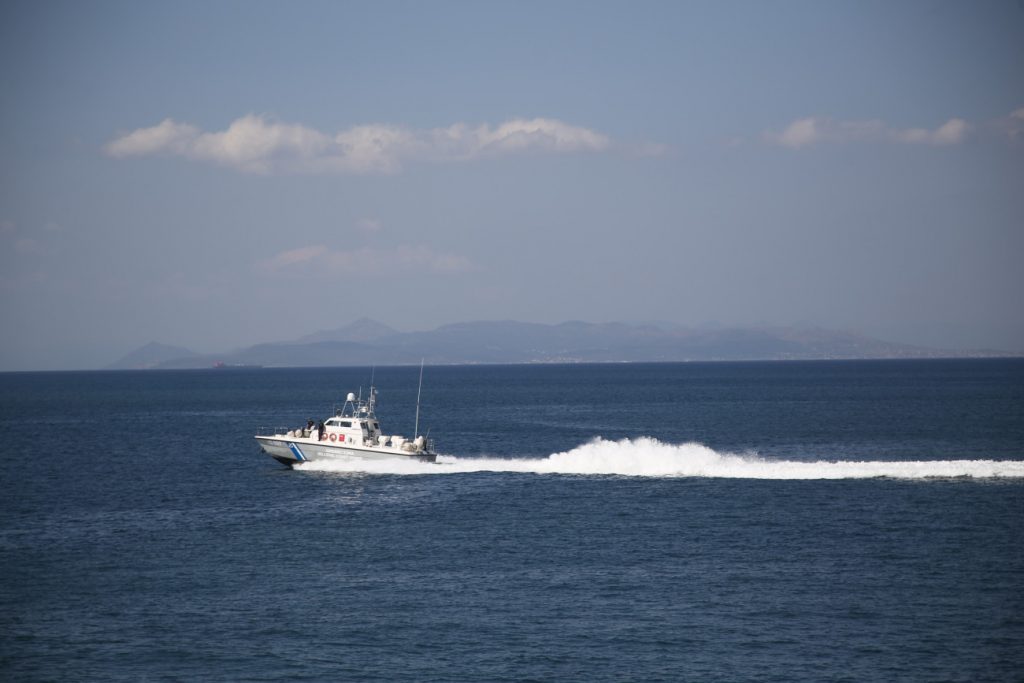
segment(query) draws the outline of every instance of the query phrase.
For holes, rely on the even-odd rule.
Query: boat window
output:
[[[339,421],[341,420],[337,421],[337,424],[342,427],[349,427],[349,429],[352,425],[351,421]]]
[[[372,423],[372,427],[374,431],[378,431],[379,429],[379,425],[376,421]]]
[[[327,426],[333,426],[339,424],[339,421],[334,419],[329,419],[326,423]]]

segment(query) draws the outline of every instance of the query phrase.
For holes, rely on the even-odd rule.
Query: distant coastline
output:
[[[258,344],[226,353],[200,354],[185,348],[153,342],[131,352],[105,369],[173,369],[291,367],[398,366],[417,364],[422,360],[435,365],[626,363],[917,359],[1014,358],[1021,354],[987,350],[960,350],[936,349],[889,342],[854,333],[816,328],[776,327],[753,327],[707,330],[655,325],[572,322],[551,325],[513,321],[480,321],[445,325],[430,331],[400,332],[366,317],[338,329],[321,331],[292,341]]]

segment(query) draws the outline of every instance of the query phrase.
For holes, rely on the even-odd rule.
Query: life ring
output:
[[[336,435],[332,433],[329,438],[332,442],[336,441]]]

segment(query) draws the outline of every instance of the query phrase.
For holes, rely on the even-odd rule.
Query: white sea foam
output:
[[[704,477],[793,480],[800,479],[850,479],[884,477],[907,479],[964,477],[979,478],[1024,478],[1024,461],[965,460],[893,461],[792,461],[764,458],[754,454],[721,453],[698,443],[666,444],[651,437],[610,441],[599,438],[566,452],[556,453],[544,458],[463,458],[441,455],[434,464],[410,460],[339,460],[307,462],[296,467],[303,471],[392,474],[408,475],[489,472],[586,475],[613,475],[647,477]]]

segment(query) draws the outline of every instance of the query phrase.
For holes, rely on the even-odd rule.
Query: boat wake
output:
[[[699,477],[786,480],[888,478],[911,479],[934,478],[1024,478],[1024,461],[965,460],[893,461],[797,461],[773,460],[753,454],[721,453],[698,443],[666,444],[651,437],[610,441],[599,438],[566,452],[556,453],[544,458],[464,458],[440,455],[435,463],[406,460],[357,460],[315,461],[296,465],[295,469],[302,471],[413,475],[494,472],[581,475],[612,475],[646,477]]]

